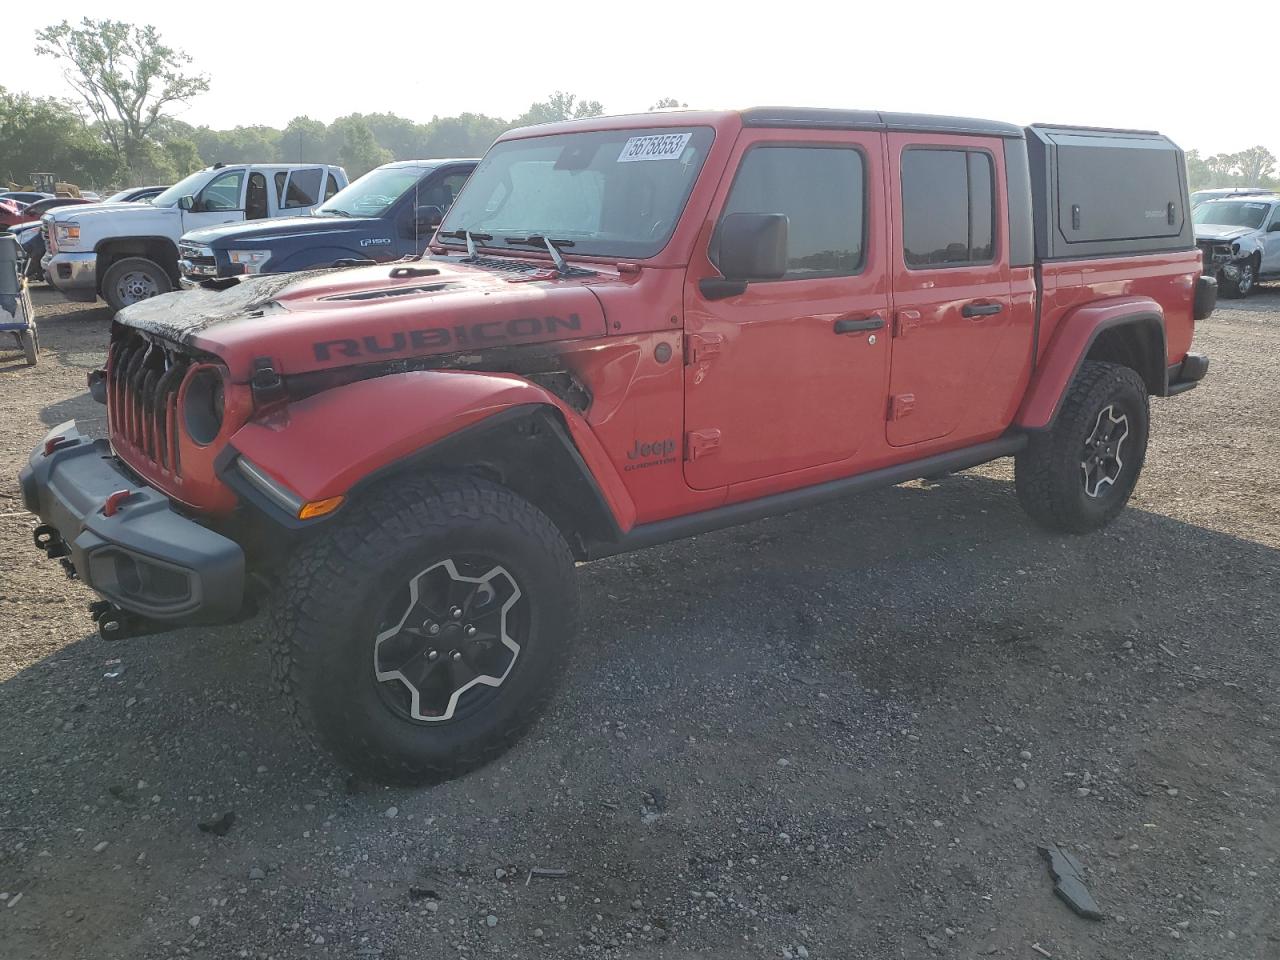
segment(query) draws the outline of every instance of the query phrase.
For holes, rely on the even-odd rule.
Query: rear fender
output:
[[[373,483],[399,472],[430,469],[478,471],[512,487],[549,513],[558,524],[582,541],[615,539],[635,524],[635,505],[596,437],[582,417],[549,391],[515,375],[452,370],[407,372],[351,383],[290,404],[284,413],[245,425],[232,437],[231,446],[307,502],[342,496],[356,498]],[[291,521],[288,526],[311,525],[312,521]]]
[[[1136,345],[1122,362],[1134,367],[1146,383],[1149,393],[1164,396],[1167,392],[1167,365],[1163,308],[1154,300],[1146,297],[1123,297],[1087,304],[1074,309],[1061,321],[1034,374],[1014,423],[1025,429],[1044,429],[1052,425],[1062,400],[1074,376],[1091,351],[1112,341]],[[1104,359],[1120,359],[1107,355]]]

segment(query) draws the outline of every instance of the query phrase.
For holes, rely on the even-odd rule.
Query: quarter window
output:
[[[324,199],[327,200],[339,192],[339,187],[333,174],[330,172],[327,176]]]
[[[994,258],[994,212],[993,167],[990,155],[980,151],[910,149],[903,152],[901,173],[904,258],[907,266],[913,268],[944,267],[992,262]]]
[[[762,146],[751,149],[743,158],[723,211],[724,215],[735,213],[784,214],[788,219],[788,269],[783,279],[794,279],[854,275],[862,268],[864,257],[865,215],[865,167],[861,152],[851,148]]]

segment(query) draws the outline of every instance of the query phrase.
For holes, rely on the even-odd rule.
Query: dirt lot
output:
[[[259,625],[191,630],[109,644],[92,635],[84,609],[89,594],[33,550],[14,475],[47,427],[75,415],[101,431],[103,411],[85,395],[84,372],[102,359],[108,316],[40,293],[45,362],[28,370],[11,353],[0,356],[0,950],[2,958],[312,957],[965,958],[1280,958],[1280,510],[1280,287],[1224,306],[1197,336],[1214,365],[1200,390],[1154,405],[1154,443],[1132,508],[1106,533],[1076,540],[1034,530],[1017,508],[1006,463],[583,567],[584,631],[561,694],[534,733],[496,765],[435,790],[389,790],[356,783],[292,736],[272,687]],[[1055,839],[1079,856],[1106,921],[1082,920],[1057,900],[1036,843]],[[237,819],[224,837],[196,826],[230,810]],[[534,866],[569,870],[564,880],[528,876]]]

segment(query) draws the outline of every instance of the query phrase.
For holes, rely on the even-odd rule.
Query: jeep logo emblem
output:
[[[673,463],[675,459],[676,441],[670,438],[643,442],[636,440],[632,449],[627,452],[627,458],[635,462],[625,466],[624,471],[629,471]]]

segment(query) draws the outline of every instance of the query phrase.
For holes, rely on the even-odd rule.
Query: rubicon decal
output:
[[[567,316],[526,317],[503,321],[497,320],[445,327],[433,327],[367,335],[358,339],[348,338],[322,341],[312,344],[316,361],[326,361],[337,358],[356,358],[380,355],[390,355],[452,347],[465,348],[528,340],[563,331],[573,332],[581,330],[581,318],[577,313]]]
[[[633,461],[624,466],[624,472],[629,472],[640,469],[675,463],[676,441],[670,438],[647,442],[636,441],[632,449],[627,454],[628,460]]]

